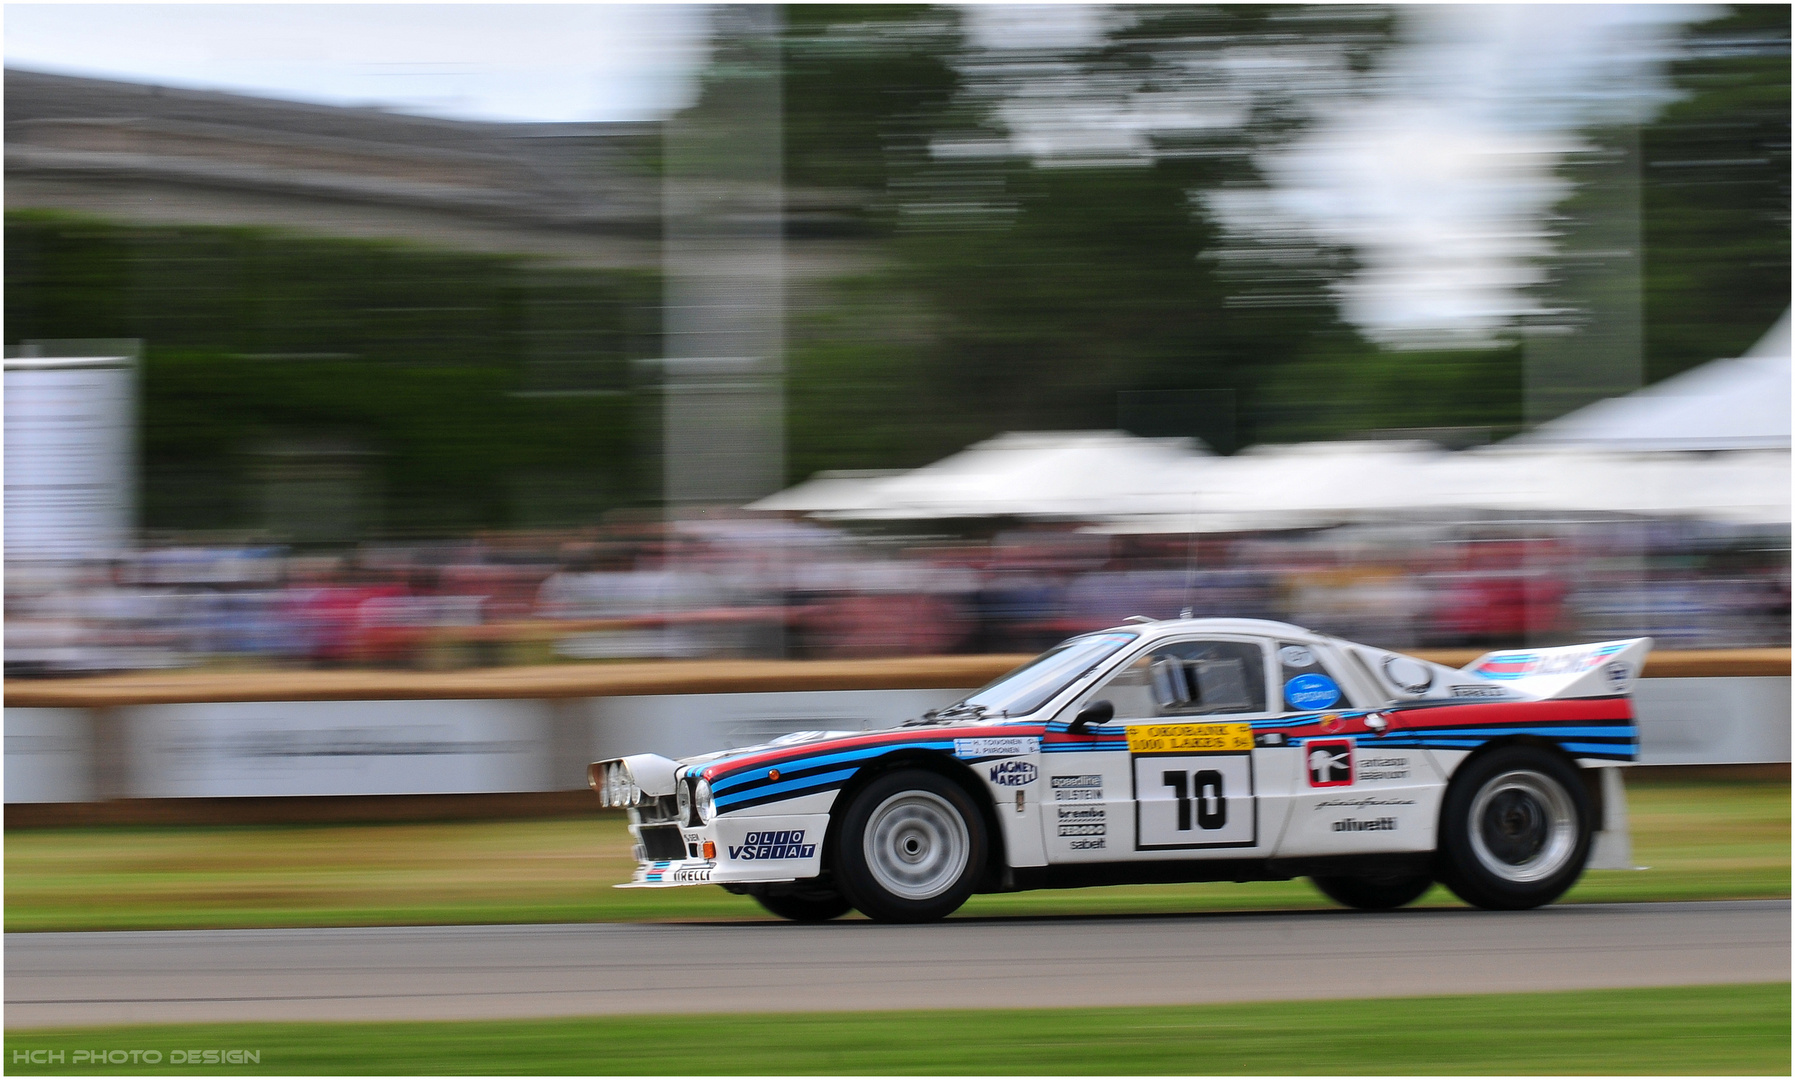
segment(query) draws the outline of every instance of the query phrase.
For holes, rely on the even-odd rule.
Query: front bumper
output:
[[[637,840],[635,852],[638,864],[631,881],[615,886],[619,888],[663,888],[689,885],[792,882],[817,877],[822,871],[822,850],[829,820],[827,813],[754,817],[722,816],[703,826],[677,826],[669,822],[642,822],[639,813],[632,809],[630,831]],[[670,833],[677,827],[677,840]]]

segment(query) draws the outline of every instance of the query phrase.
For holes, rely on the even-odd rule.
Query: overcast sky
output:
[[[380,104],[432,115],[494,121],[638,120],[658,118],[686,103],[705,50],[704,10],[690,5],[277,4],[117,5],[8,3],[5,7],[5,60],[8,66],[199,88],[228,90],[330,104]]]
[[[1691,5],[1548,5],[1449,5],[1404,8],[1407,45],[1391,58],[1381,91],[1343,106],[1286,153],[1263,163],[1277,186],[1271,196],[1222,207],[1244,223],[1282,218],[1354,247],[1366,267],[1342,294],[1347,316],[1376,338],[1398,343],[1450,337],[1478,339],[1525,311],[1530,258],[1543,250],[1542,214],[1563,192],[1552,171],[1581,123],[1631,110],[1645,116],[1665,98],[1660,59],[1677,25],[1715,10]],[[377,104],[434,115],[510,122],[657,119],[688,102],[705,52],[704,9],[687,5],[167,5],[7,4],[4,49],[8,66],[252,93],[334,104]],[[982,45],[1079,46],[1102,32],[1103,12],[1075,4],[1044,8],[1009,5],[969,8],[971,36]]]

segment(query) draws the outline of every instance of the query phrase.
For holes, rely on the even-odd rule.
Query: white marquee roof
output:
[[[1776,525],[1790,523],[1790,333],[1787,314],[1746,357],[1717,361],[1622,398],[1599,402],[1497,446],[1453,454],[1426,442],[1337,442],[1251,448],[1232,457],[1215,457],[1193,440],[1137,438],[1120,432],[1007,433],[917,470],[895,473],[825,473],[749,507],[842,520],[924,520],[972,517],[1027,517],[1096,522],[1106,532],[1218,532],[1272,530],[1468,513],[1602,513]]]
[[[1544,424],[1510,442],[1522,444],[1578,445],[1633,450],[1705,450],[1788,449],[1791,445],[1791,367],[1790,316],[1788,312],[1745,356],[1714,361],[1626,395],[1601,401]]]
[[[1217,460],[1191,439],[1142,439],[1119,432],[1004,433],[923,468],[895,475],[825,474],[751,505],[748,509],[808,512],[822,518],[869,520],[923,520],[947,518],[1008,516],[1091,519],[1114,513],[1147,510],[1173,491],[1192,463]]]

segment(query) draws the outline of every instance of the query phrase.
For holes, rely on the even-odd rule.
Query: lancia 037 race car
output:
[[[1357,909],[1392,909],[1420,897],[1436,880],[1476,907],[1523,910],[1553,901],[1573,885],[1597,848],[1600,865],[1627,865],[1624,796],[1616,767],[1636,757],[1636,730],[1629,694],[1652,644],[1648,638],[1576,646],[1489,652],[1461,670],[1269,621],[1222,619],[1141,620],[1073,638],[961,700],[888,731],[794,733],[756,746],[677,761],[647,753],[592,763],[587,776],[605,806],[627,808],[640,866],[626,887],[723,886],[790,920],[823,920],[857,909],[875,921],[912,922],[945,918],[975,892],[1110,884],[1310,878],[1328,897]]]

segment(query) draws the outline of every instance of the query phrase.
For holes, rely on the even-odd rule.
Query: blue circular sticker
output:
[[[1286,700],[1291,707],[1299,709],[1323,709],[1333,705],[1341,698],[1340,689],[1332,679],[1323,674],[1309,673],[1293,677],[1285,684],[1284,691]]]

